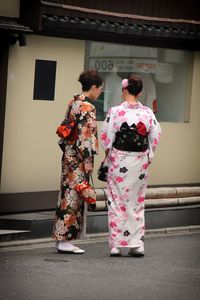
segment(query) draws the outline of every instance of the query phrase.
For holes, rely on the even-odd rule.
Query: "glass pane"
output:
[[[104,79],[104,92],[99,100],[95,104],[97,111],[97,120],[103,120],[108,109],[113,106],[119,105],[121,101],[121,83],[122,79],[127,77],[132,74],[140,76],[143,81],[143,88],[142,95],[139,100],[142,104],[151,108],[156,114],[159,121],[172,122],[184,122],[189,120],[186,118],[188,106],[188,96],[190,92],[191,70],[193,63],[193,53],[188,51],[136,46],[98,42],[87,42],[86,47],[85,69],[97,69]]]

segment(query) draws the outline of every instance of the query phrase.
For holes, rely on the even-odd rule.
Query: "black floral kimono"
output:
[[[98,142],[96,120],[96,111],[94,106],[88,101],[89,99],[83,96],[78,96],[75,101],[70,102],[66,115],[68,116],[69,107],[71,106],[70,115],[76,122],[78,130],[78,138],[75,140],[65,140],[66,144],[62,158],[62,169],[60,190],[58,200],[52,238],[59,241],[64,240],[75,240],[82,227],[83,201],[79,198],[77,193],[74,188],[79,183],[86,179],[86,174],[84,169],[84,165],[86,162],[93,165],[94,161],[94,155],[98,153]]]

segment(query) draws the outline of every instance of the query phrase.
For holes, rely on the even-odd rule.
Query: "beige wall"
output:
[[[17,17],[18,19],[19,15],[19,10],[20,4],[20,0],[0,0],[0,16],[11,17]]]
[[[1,193],[55,190],[59,189],[61,151],[57,145],[56,127],[63,118],[67,101],[75,93],[80,91],[80,86],[77,80],[79,74],[83,69],[84,65],[85,45],[84,41],[55,38],[49,37],[29,36],[26,48],[16,45],[10,49],[6,114],[3,159],[2,182]],[[162,136],[160,146],[150,170],[149,185],[200,183],[200,145],[199,122],[200,103],[199,99],[200,89],[200,53],[196,53],[193,71],[193,81],[191,99],[191,108],[190,123],[161,123],[162,129]],[[37,101],[32,99],[33,88],[35,59],[48,59],[57,61],[55,101]],[[94,172],[95,186],[102,187],[106,185],[96,179],[96,170],[103,157],[103,151],[100,147],[100,156],[95,158],[96,168]],[[98,127],[101,127],[102,122],[98,122]]]
[[[60,171],[60,159],[61,151],[57,145],[57,137],[55,133],[57,125],[62,121],[66,107],[67,100],[74,96],[73,94],[80,91],[80,85],[77,80],[80,73],[83,69],[85,44],[83,41],[71,40],[56,38],[32,36],[28,36],[27,47],[20,47],[16,45],[10,49],[8,72],[7,98],[3,156],[2,180],[1,189],[1,193],[52,190],[58,189],[59,185]],[[57,64],[55,101],[43,101],[33,100],[33,90],[35,59],[57,60]]]

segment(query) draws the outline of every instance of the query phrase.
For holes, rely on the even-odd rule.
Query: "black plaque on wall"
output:
[[[55,88],[56,68],[56,61],[42,60],[36,60],[35,63],[35,71],[34,86],[33,99],[36,100],[48,100],[53,101],[54,99]]]

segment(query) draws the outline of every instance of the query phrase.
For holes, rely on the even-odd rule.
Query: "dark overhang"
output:
[[[54,35],[62,37],[66,37],[90,40],[95,40],[122,43],[146,45],[161,47],[180,48],[191,50],[200,50],[200,26],[193,26],[193,28],[188,28],[184,26],[174,27],[176,26],[166,26],[145,24],[114,22],[84,18],[52,15],[43,14],[42,19],[42,30],[45,34]]]
[[[14,18],[2,17],[0,15],[0,30],[9,31],[20,32],[29,33],[33,31],[27,26],[23,26],[25,25],[20,24],[18,20]]]
[[[34,32],[27,26],[25,26],[20,23],[19,23],[18,19],[6,17],[1,17],[0,15],[0,26],[1,40],[2,44],[8,44],[13,45],[18,41],[20,46],[25,46],[26,44],[26,34],[29,33]]]
[[[146,4],[146,0],[127,0],[121,1],[109,0],[101,0],[89,1],[75,0],[71,1],[65,0],[50,0],[46,1],[42,0],[20,0],[20,20],[32,29],[38,34],[61,37],[88,40],[112,42],[128,44],[135,44],[154,47],[163,47],[193,50],[200,50],[200,27],[199,6],[196,0],[192,0],[183,3],[178,0],[161,1],[159,0],[150,1]]]

